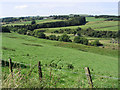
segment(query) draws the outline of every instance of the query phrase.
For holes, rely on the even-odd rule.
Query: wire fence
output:
[[[99,75],[91,74],[91,76],[96,76],[106,78],[113,79],[120,80],[120,78],[114,77],[105,76]],[[78,72],[72,72],[61,69],[56,69],[52,68],[53,70],[57,70],[65,72],[73,73],[74,75],[74,73],[79,74]],[[86,74],[84,73],[80,73],[84,75]]]
[[[95,76],[103,78],[107,78],[116,80],[120,80],[120,78],[115,77],[105,76],[93,74],[91,74],[91,76]],[[51,68],[53,69],[51,70],[55,70],[65,72],[76,74],[79,74],[79,72],[72,72],[62,69]],[[38,66],[36,65],[26,64],[14,61],[13,63],[15,63],[27,66],[31,67]],[[1,60],[0,58],[0,61],[9,62],[8,60]],[[85,73],[80,73],[83,75],[85,75]]]

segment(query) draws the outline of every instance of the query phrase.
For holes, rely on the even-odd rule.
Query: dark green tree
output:
[[[75,44],[76,43],[80,43],[86,45],[88,45],[88,40],[86,38],[78,36],[77,35],[74,39]]]
[[[50,35],[49,38],[51,40],[56,40],[56,35]]]
[[[46,35],[42,32],[39,30],[35,30],[33,33],[34,36],[36,37],[45,39],[46,37]]]
[[[70,38],[71,37],[66,34],[64,34],[59,37],[59,41],[70,42],[71,42]]]
[[[10,33],[10,31],[9,27],[2,27],[2,32],[5,32]]]
[[[32,20],[31,24],[36,24],[36,21],[34,20]]]
[[[22,34],[26,35],[27,31],[27,29],[23,28],[22,29],[18,29],[18,31],[16,31],[20,34]]]

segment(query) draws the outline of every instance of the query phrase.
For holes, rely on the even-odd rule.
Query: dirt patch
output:
[[[22,43],[22,44],[30,46],[34,46],[43,47],[43,46],[38,44],[34,44]]]
[[[3,50],[15,51],[17,50],[5,47],[2,47]]]

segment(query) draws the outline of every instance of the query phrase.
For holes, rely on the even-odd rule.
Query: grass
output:
[[[38,30],[42,30],[45,29],[46,31],[46,33],[48,33],[52,32],[56,30],[70,28],[71,29],[75,29],[79,27],[83,28],[84,29],[91,27],[92,29],[100,31],[118,31],[118,21],[103,21],[106,19],[102,18],[99,18],[97,19],[93,17],[86,17],[86,20],[89,22],[84,25],[76,26],[59,27],[57,28],[46,28],[48,29],[44,28]]]
[[[86,17],[86,21],[92,22],[93,21],[104,21],[106,19],[104,18],[100,18],[90,17]]]
[[[84,73],[84,67],[90,67],[91,71],[92,75],[93,74],[92,78],[93,78],[94,87],[99,88],[106,88],[117,87],[117,83],[118,81],[114,79],[110,79],[102,77],[96,76],[95,75],[105,76],[112,77],[117,77],[118,75],[118,66],[117,68],[118,63],[117,54],[117,50],[113,50],[95,47],[92,47],[79,44],[63,42],[47,40],[43,39],[36,38],[31,36],[21,35],[14,33],[4,33],[2,37],[2,59],[4,60],[8,60],[9,56],[14,61],[26,64],[36,65],[39,62],[37,61],[41,61],[41,62],[44,66],[42,66],[43,72],[45,76],[43,77],[48,78],[49,78],[49,70],[50,72],[49,66],[45,66],[46,63],[48,65],[53,59],[55,64],[56,63],[60,60],[60,61],[58,64],[57,70],[54,70],[57,68],[52,68],[52,74],[54,77],[52,82],[53,82],[50,86],[60,88],[60,87],[65,88],[79,87],[83,88],[88,87],[87,81],[86,77]],[[38,77],[37,69],[36,67],[32,74],[31,78],[34,77]],[[73,70],[69,70],[67,67],[68,64],[72,64],[74,67],[74,69]],[[59,77],[60,79],[56,86],[52,85]],[[28,69],[23,69],[21,72],[25,74],[27,73]],[[7,67],[2,67],[3,71],[3,72],[8,71]],[[77,72],[76,74],[73,72]],[[35,81],[33,84],[35,85]],[[47,86],[48,88],[49,86],[49,85]],[[59,68],[61,67],[62,69]]]

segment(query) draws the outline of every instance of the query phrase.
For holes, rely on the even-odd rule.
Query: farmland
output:
[[[85,19],[89,22],[87,24],[80,26],[82,25],[78,26],[70,26],[66,27],[52,28],[46,28],[48,29],[44,28],[38,29],[41,30],[45,30],[43,29],[47,30],[45,31],[49,33],[55,31],[55,30],[64,29],[70,29],[68,28],[73,29],[75,29],[79,27],[85,29],[90,27],[94,29],[94,30],[101,31],[118,31],[118,21],[103,21],[106,19],[96,19],[93,17],[88,17]]]
[[[25,75],[28,74],[31,69],[34,65],[38,64],[38,61],[41,61],[42,67],[43,77],[45,81],[42,82],[44,86],[38,86],[40,85],[35,82],[39,82],[38,75],[38,70],[37,66],[32,72],[31,75],[27,77],[31,80],[28,84],[29,85],[26,84],[23,86],[16,81],[18,85],[15,86],[16,87],[33,88],[31,87],[59,88],[88,88],[89,86],[87,79],[85,74],[84,67],[89,67],[92,75],[93,85],[94,88],[117,88],[118,86],[118,65],[118,43],[110,43],[112,39],[113,38],[101,38],[82,36],[86,38],[87,38],[89,42],[91,42],[95,40],[98,40],[103,44],[104,48],[99,46],[95,46],[85,45],[79,43],[71,42],[67,42],[51,40],[39,38],[33,36],[23,35],[12,31],[11,33],[3,33],[2,36],[2,59],[8,61],[9,58],[11,58],[13,62],[24,63],[22,64],[27,64],[31,67],[29,68],[21,68],[21,74]],[[80,27],[83,29],[91,27],[92,29],[100,31],[117,31],[117,21],[103,21],[106,19],[102,18],[97,19],[93,17],[86,17],[87,22],[88,21],[85,25],[69,26],[65,27],[49,28],[41,28],[36,30],[47,30],[43,33],[47,36],[51,35],[62,36],[63,33],[59,34],[55,33],[50,33],[54,31],[67,28],[74,29]],[[3,67],[2,66],[3,78],[4,79],[6,79],[9,73],[9,70],[7,66]],[[50,22],[63,21],[61,20],[51,20],[48,19],[44,20],[36,20],[36,23],[43,23]],[[8,25],[16,25],[21,24],[19,25],[29,24],[32,22],[28,21],[26,22],[22,22],[10,24]],[[71,37],[70,38],[73,42],[75,37],[73,34],[66,34]],[[57,66],[50,66],[50,64],[57,64]],[[3,87],[10,87],[9,85],[5,85],[4,83]],[[71,69],[68,65],[70,65],[75,67]],[[19,68],[15,68],[12,70],[17,71],[18,69]],[[15,87],[13,86],[15,85],[11,85],[11,87]],[[52,74],[52,78],[51,80],[51,76]],[[19,82],[22,83],[22,81]]]
[[[72,71],[69,72],[79,71],[76,73],[82,72],[84,75],[84,70],[82,69],[86,66],[87,66],[94,70],[93,73],[96,75],[106,76],[117,77],[118,72],[117,74],[118,69],[117,65],[118,61],[117,62],[117,51],[113,51],[113,53],[116,53],[116,54],[112,54],[108,49],[108,55],[107,53],[103,55],[101,55],[102,51],[95,54],[95,49],[93,48],[87,52],[81,51],[80,49],[72,48],[64,46],[64,44],[68,44],[69,46],[69,43],[60,42],[62,43],[60,43],[56,41],[45,40],[32,37],[29,36],[19,35],[15,33],[10,33],[12,34],[3,34],[3,42],[2,49],[3,47],[3,52],[2,56],[4,60],[8,60],[10,56],[11,57],[13,61],[14,61],[26,64],[30,64],[34,65],[38,63],[38,61],[41,61],[43,65],[50,63],[53,59],[56,62],[60,60],[62,61],[58,64],[59,66],[63,65],[63,70],[67,68],[67,64],[71,64],[76,68]],[[74,82],[78,79],[75,78],[79,78],[81,77],[79,74],[74,76],[73,74],[69,74],[65,72],[57,72],[53,74],[59,75],[57,74],[59,73],[63,73],[63,77],[64,77],[64,75],[68,77],[63,78],[61,76],[61,79],[64,79],[63,85],[57,87],[66,87],[66,83],[68,88],[70,85],[73,82],[67,83],[67,80],[72,79],[71,81],[75,81]],[[108,79],[104,78],[104,79],[98,79],[101,77],[95,77],[95,79],[93,79],[95,86],[96,87],[111,87],[112,84],[113,83],[108,81],[113,79]],[[112,87],[117,87],[117,82],[116,80],[112,80],[114,81],[114,85]],[[99,86],[97,82],[99,81],[99,82],[104,85]],[[85,45],[83,50],[87,48]],[[63,46],[58,46],[61,44],[63,44]],[[110,82],[108,83],[110,84],[106,83],[106,82]],[[26,55],[29,54],[29,56]],[[34,74],[37,75],[37,73]],[[82,76],[86,77],[83,75],[82,75]],[[104,82],[103,82],[104,80],[106,81]],[[73,87],[73,86],[74,85],[70,86]],[[99,67],[98,65],[99,62]],[[82,46],[81,44],[80,46]],[[97,79],[98,81],[96,81]],[[85,87],[87,87],[86,85]],[[15,43],[17,44],[14,44]],[[35,45],[37,46],[34,46]],[[68,72],[68,69],[67,70]],[[84,79],[83,80],[84,82]],[[106,86],[107,85],[109,86]]]

